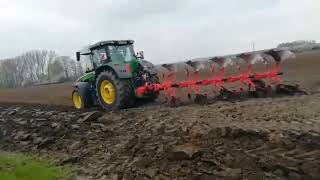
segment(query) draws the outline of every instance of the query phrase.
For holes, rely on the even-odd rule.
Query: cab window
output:
[[[112,46],[108,46],[109,54],[112,61],[117,61],[124,62],[122,61],[129,62],[134,58],[134,54],[133,47],[132,45],[128,45],[114,46],[110,45]]]
[[[107,56],[105,48],[99,48],[101,49],[96,49],[92,51],[92,62],[96,68],[98,66],[101,64],[102,64],[103,61],[107,59]]]

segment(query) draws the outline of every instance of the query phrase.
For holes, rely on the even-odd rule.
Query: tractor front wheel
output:
[[[106,110],[115,110],[125,108],[127,108],[133,105],[133,98],[134,96],[133,89],[128,80],[124,79],[119,79],[114,72],[110,71],[102,71],[98,76],[96,82],[96,91],[98,100],[101,107]]]
[[[75,108],[78,110],[83,110],[85,107],[85,102],[83,97],[82,97],[80,92],[78,88],[74,88],[73,92],[72,93],[72,99],[74,107]]]

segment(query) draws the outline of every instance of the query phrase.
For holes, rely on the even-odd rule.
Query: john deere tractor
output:
[[[75,82],[72,94],[73,103],[75,108],[80,110],[86,108],[97,105],[99,105],[106,110],[115,110],[130,107],[134,105],[136,101],[142,98],[147,101],[153,101],[158,97],[158,93],[147,94],[142,97],[137,97],[137,88],[148,82],[153,83],[157,83],[158,81],[157,72],[155,66],[151,63],[144,60],[143,51],[135,54],[133,46],[134,42],[133,40],[122,40],[120,41],[104,41],[96,43],[81,51],[76,53],[77,61],[80,61],[81,57],[86,56],[92,65],[92,69],[87,70],[84,76],[81,77]]]

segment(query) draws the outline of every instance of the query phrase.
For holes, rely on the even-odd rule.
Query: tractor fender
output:
[[[74,87],[78,89],[80,93],[81,97],[83,97],[84,101],[89,104],[93,104],[94,102],[94,95],[93,97],[95,90],[95,88],[93,83],[87,82],[76,82],[74,85]]]
[[[132,74],[127,67],[126,64],[110,64],[112,63],[101,66],[100,67],[96,69],[96,76],[98,76],[102,71],[109,70],[115,72],[115,73],[119,79],[125,79],[132,78]]]

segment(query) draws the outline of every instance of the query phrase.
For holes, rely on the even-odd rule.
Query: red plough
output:
[[[200,80],[200,70],[207,68],[204,62],[196,61],[190,61],[186,62],[186,70],[187,80],[180,82],[175,82],[175,64],[165,64],[161,66],[168,72],[163,74],[163,83],[151,84],[149,83],[144,86],[138,88],[137,92],[139,96],[149,93],[163,91],[167,99],[174,103],[175,103],[179,100],[176,96],[175,88],[188,88],[188,97],[191,98],[193,93],[195,94],[195,102],[205,102],[209,94],[213,94],[224,97],[235,96],[239,94],[243,94],[245,92],[251,92],[254,94],[261,93],[266,94],[274,89],[278,92],[280,91],[276,88],[283,88],[281,76],[282,75],[281,68],[281,64],[283,61],[296,57],[293,53],[288,50],[282,49],[275,49],[262,53],[245,53],[232,57],[215,57],[210,60],[212,78]],[[237,66],[239,73],[238,75],[232,75],[226,76],[226,69],[230,66]],[[252,66],[256,64],[265,64],[264,72],[254,72]],[[227,84],[234,84],[236,83],[240,83],[239,90],[230,90],[224,86]],[[201,87],[203,86],[212,87],[212,93],[201,93]],[[220,69],[217,75],[215,69],[216,65]],[[245,64],[246,69],[242,69],[241,64]],[[274,67],[270,68],[270,64],[274,64]],[[189,67],[194,71],[190,73]],[[245,90],[247,86],[247,91]]]

